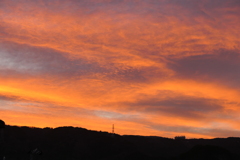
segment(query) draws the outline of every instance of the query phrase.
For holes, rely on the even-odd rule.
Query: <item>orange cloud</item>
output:
[[[192,137],[206,137],[227,136],[236,135],[239,128],[237,114],[239,110],[239,73],[240,33],[238,28],[240,24],[239,17],[239,3],[232,1],[215,3],[209,0],[203,2],[175,1],[95,1],[64,1],[60,2],[56,0],[49,2],[44,0],[11,2],[5,0],[0,2],[0,101],[4,104],[0,109],[7,124],[26,125],[42,127],[48,126],[53,127],[61,125],[71,125],[100,130],[109,130],[110,124],[117,124],[119,134],[137,134],[166,136],[173,137],[177,134],[182,134]]]

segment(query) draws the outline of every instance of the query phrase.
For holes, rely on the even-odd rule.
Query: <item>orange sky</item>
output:
[[[240,4],[239,0],[217,1],[205,0],[201,1],[189,0],[138,0],[134,1],[126,0],[61,0],[23,0],[15,1],[1,0],[0,6],[0,118],[10,125],[20,125],[42,127],[75,126],[95,130],[99,130],[111,132],[111,125],[115,124],[116,133],[123,134],[150,135],[168,137],[184,135],[188,138],[236,137],[240,135],[239,115],[240,111],[240,38]]]

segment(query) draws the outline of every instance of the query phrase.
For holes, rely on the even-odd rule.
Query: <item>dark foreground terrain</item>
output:
[[[176,140],[167,138],[157,137],[133,136],[122,136],[105,132],[90,131],[82,128],[66,127],[61,127],[53,129],[49,128],[39,129],[41,128],[35,128],[11,126],[7,126],[4,130],[4,144],[1,140],[0,146],[1,156],[5,155],[7,160],[26,160],[30,159],[35,160],[240,160],[240,138],[227,138],[223,139],[219,138],[213,139],[196,139]],[[38,147],[38,150],[33,151]]]

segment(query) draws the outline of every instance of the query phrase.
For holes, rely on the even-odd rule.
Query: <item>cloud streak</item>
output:
[[[13,1],[1,0],[0,5],[0,109],[1,114],[8,124],[26,125],[43,127],[47,126],[54,127],[64,125],[70,125],[84,127],[91,129],[111,131],[109,124],[116,124],[119,134],[130,134],[153,135],[172,137],[176,135],[183,134],[189,137],[224,137],[237,135],[240,127],[238,118],[240,99],[239,81],[240,77],[239,67],[240,56],[240,33],[238,27],[240,23],[240,3],[236,0],[214,2],[209,0],[199,1],[191,0],[139,0],[135,1],[115,0],[83,0],[79,1],[75,0],[62,1],[56,0],[27,0]]]

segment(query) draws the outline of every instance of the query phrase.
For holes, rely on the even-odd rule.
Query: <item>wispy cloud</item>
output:
[[[234,136],[238,134],[238,118],[240,100],[239,99],[240,92],[239,87],[240,74],[239,70],[240,38],[239,26],[240,4],[238,0],[220,1],[216,2],[209,0],[200,1],[192,0],[139,0],[135,1],[111,0],[67,0],[60,1],[56,0],[25,0],[13,1],[1,0],[0,5],[0,100],[1,104],[0,112],[7,124],[55,127],[63,125],[72,125],[93,129],[110,131],[109,124],[115,123],[118,127],[118,134],[135,134],[168,136],[172,137],[181,133],[191,137],[209,137]]]

